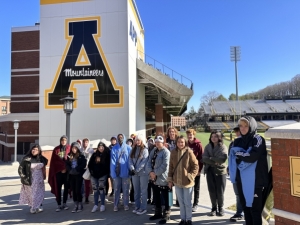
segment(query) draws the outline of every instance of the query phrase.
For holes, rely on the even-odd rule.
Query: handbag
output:
[[[86,180],[90,180],[91,176],[89,169],[87,168],[82,177]]]

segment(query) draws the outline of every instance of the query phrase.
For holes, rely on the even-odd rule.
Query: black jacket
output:
[[[92,177],[97,178],[99,178],[103,176],[111,174],[110,173],[110,151],[108,150],[104,150],[102,154],[98,151],[94,152],[89,161],[88,167]],[[100,157],[100,162],[98,163],[96,163],[96,158],[99,157]]]
[[[18,173],[21,179],[21,183],[24,185],[32,186],[32,181],[31,164],[31,157],[29,156],[25,156],[22,160],[18,168]],[[47,160],[44,156],[40,155],[40,162],[44,164],[46,166],[48,162],[48,158]]]
[[[235,139],[233,145],[233,146],[238,147],[240,147],[246,150],[250,147],[252,147],[251,151],[249,153],[250,155],[245,157],[239,156],[237,157],[237,161],[238,165],[241,161],[249,162],[247,163],[253,163],[257,160],[257,164],[255,172],[255,188],[260,188],[269,186],[268,185],[268,172],[267,153],[265,139],[258,134],[254,133],[256,132],[256,122],[253,117],[249,117],[250,123],[250,130],[248,134]],[[239,183],[240,181],[240,174],[238,169],[237,171],[237,175],[236,179]]]
[[[81,177],[84,174],[87,162],[87,161],[84,155],[80,154],[77,159],[77,167],[76,165],[75,169]],[[71,153],[69,153],[67,159],[66,164],[66,168],[68,172],[69,173],[72,169],[72,160],[70,158]]]

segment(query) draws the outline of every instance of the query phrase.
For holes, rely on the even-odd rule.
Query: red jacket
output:
[[[188,145],[190,149],[192,149],[194,154],[196,157],[198,161],[199,168],[199,172],[201,172],[202,168],[203,168],[202,155],[204,151],[201,143],[198,139],[194,138],[194,141],[192,145],[188,140]]]
[[[57,195],[57,189],[56,174],[66,169],[66,165],[64,160],[61,159],[58,155],[58,154],[60,151],[60,145],[56,147],[55,147],[52,153],[50,164],[48,180],[48,182],[51,188],[51,193],[53,193],[56,197]],[[70,152],[70,145],[67,144],[66,146],[65,159],[66,161],[67,157],[67,156]]]

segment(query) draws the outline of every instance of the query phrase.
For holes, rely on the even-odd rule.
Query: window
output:
[[[2,106],[2,111],[6,111],[6,106]]]

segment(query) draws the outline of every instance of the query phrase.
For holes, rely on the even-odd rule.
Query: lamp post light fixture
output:
[[[64,105],[63,109],[66,114],[66,135],[68,139],[67,140],[68,144],[69,143],[70,137],[70,116],[73,111],[73,104],[76,99],[69,96],[61,99],[59,100],[63,101]]]
[[[17,159],[17,131],[19,127],[19,123],[22,121],[18,120],[15,120],[13,121],[14,125],[13,125],[15,132],[15,143],[14,156],[14,160],[13,164],[18,164]]]
[[[238,102],[238,76],[237,65],[237,61],[240,61],[241,50],[240,46],[230,46],[230,57],[231,61],[234,61],[235,63],[235,70],[236,86],[236,99]]]

